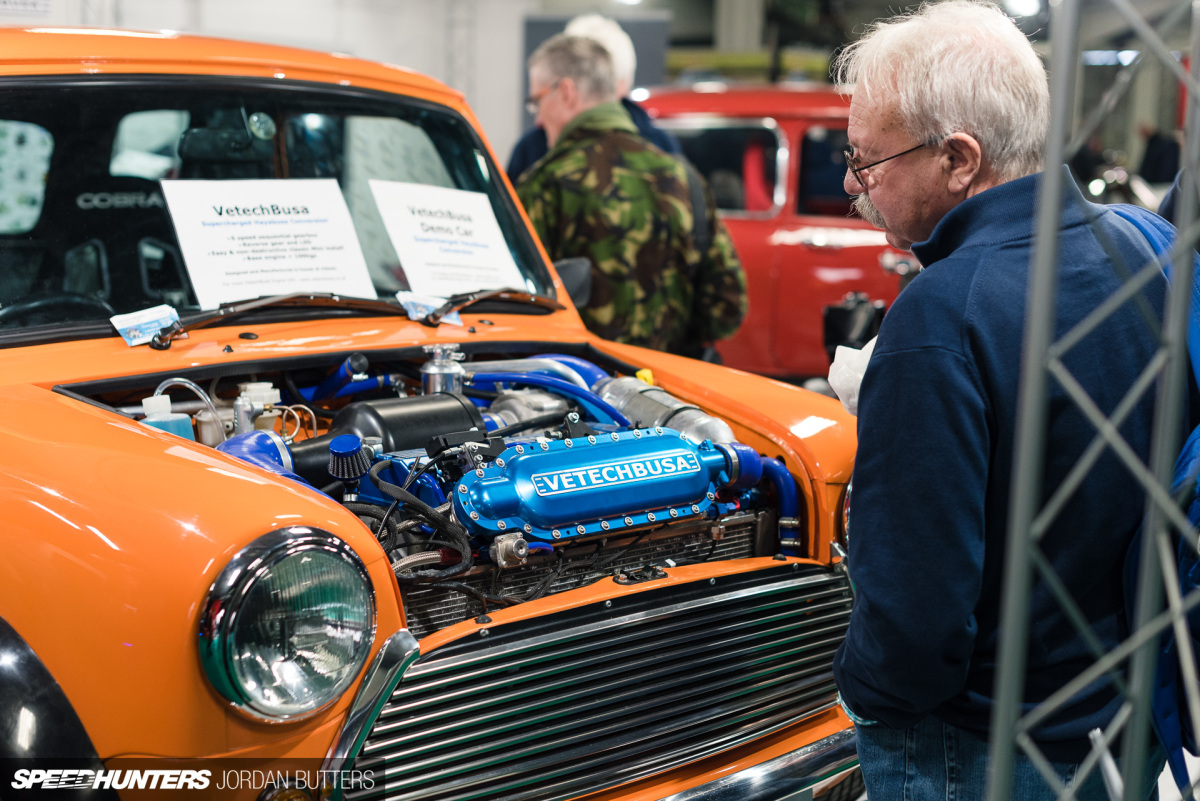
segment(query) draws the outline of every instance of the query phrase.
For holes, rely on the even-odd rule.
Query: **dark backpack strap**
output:
[[[686,158],[679,157],[687,172],[689,196],[693,214],[693,241],[696,248],[702,255],[706,254],[712,243],[711,227],[705,194],[703,180],[699,172]]]
[[[709,214],[704,181],[700,172],[681,154],[679,158],[687,173],[689,198],[693,213],[693,244],[700,256],[688,277],[691,284],[696,285],[699,276],[696,272],[707,259],[709,249],[713,242],[713,225]],[[714,347],[704,342],[697,329],[699,322],[709,311],[698,304],[699,292],[697,287],[694,298],[686,345],[680,350],[674,351],[680,354],[705,361],[720,363],[720,358]]]
[[[1168,629],[1159,636],[1157,661],[1151,697],[1151,725],[1167,756],[1167,763],[1178,788],[1188,787],[1190,779],[1185,753],[1197,752],[1196,736],[1188,709],[1184,675],[1180,665],[1180,645],[1172,628]],[[1178,499],[1182,498],[1182,507],[1192,525],[1200,525],[1200,496],[1196,490],[1197,472],[1200,468],[1200,427],[1194,429],[1183,447],[1174,467],[1171,494]],[[1129,625],[1135,621],[1136,594],[1144,539],[1151,535],[1142,523],[1130,543],[1123,570],[1124,613]],[[1195,544],[1179,535],[1175,545],[1179,586],[1184,598],[1200,587],[1200,563]],[[1200,611],[1193,609],[1185,617],[1192,653],[1200,651]]]

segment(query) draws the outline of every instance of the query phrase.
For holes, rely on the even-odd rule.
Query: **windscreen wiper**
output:
[[[177,321],[161,330],[149,343],[151,348],[164,351],[169,348],[173,340],[190,331],[212,326],[249,312],[269,307],[328,307],[394,315],[407,315],[404,309],[396,303],[387,300],[350,297],[329,293],[295,293],[291,294],[262,297],[254,300],[223,304],[217,309],[193,318],[184,323]]]
[[[444,304],[418,320],[428,326],[437,327],[446,316],[481,302],[493,300],[516,302],[552,311],[566,309],[564,305],[552,298],[515,289],[505,288],[506,289],[485,290],[459,294],[450,297]]]

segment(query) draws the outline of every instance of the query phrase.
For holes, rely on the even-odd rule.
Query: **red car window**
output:
[[[708,181],[719,209],[726,211],[768,211],[774,208],[779,172],[777,162],[780,146],[778,132],[760,123],[734,120],[708,120],[683,126],[668,126],[680,141],[685,155]]]
[[[844,129],[813,126],[806,131],[801,143],[797,214],[806,215],[827,215],[844,217],[852,213],[852,200],[842,187],[846,169],[844,151],[847,141],[847,135]]]

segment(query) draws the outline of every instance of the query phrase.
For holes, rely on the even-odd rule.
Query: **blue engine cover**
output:
[[[715,489],[729,483],[729,465],[724,452],[707,440],[697,445],[670,428],[655,428],[598,435],[594,437],[524,443],[508,448],[494,462],[464,476],[452,495],[457,518],[476,536],[523,532],[528,539],[553,541],[673,520],[706,516],[714,501]]]

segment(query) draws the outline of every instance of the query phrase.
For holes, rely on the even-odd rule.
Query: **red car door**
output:
[[[887,245],[883,233],[851,214],[851,199],[842,188],[845,166],[843,152],[846,143],[845,118],[804,118],[785,122],[792,153],[787,176],[788,202],[768,238],[778,279],[770,294],[774,309],[773,360],[780,374],[798,376],[825,375],[828,371],[824,323],[825,309],[842,304],[849,294],[863,293],[871,300],[891,304],[900,288],[895,268],[904,269],[911,261]]]

